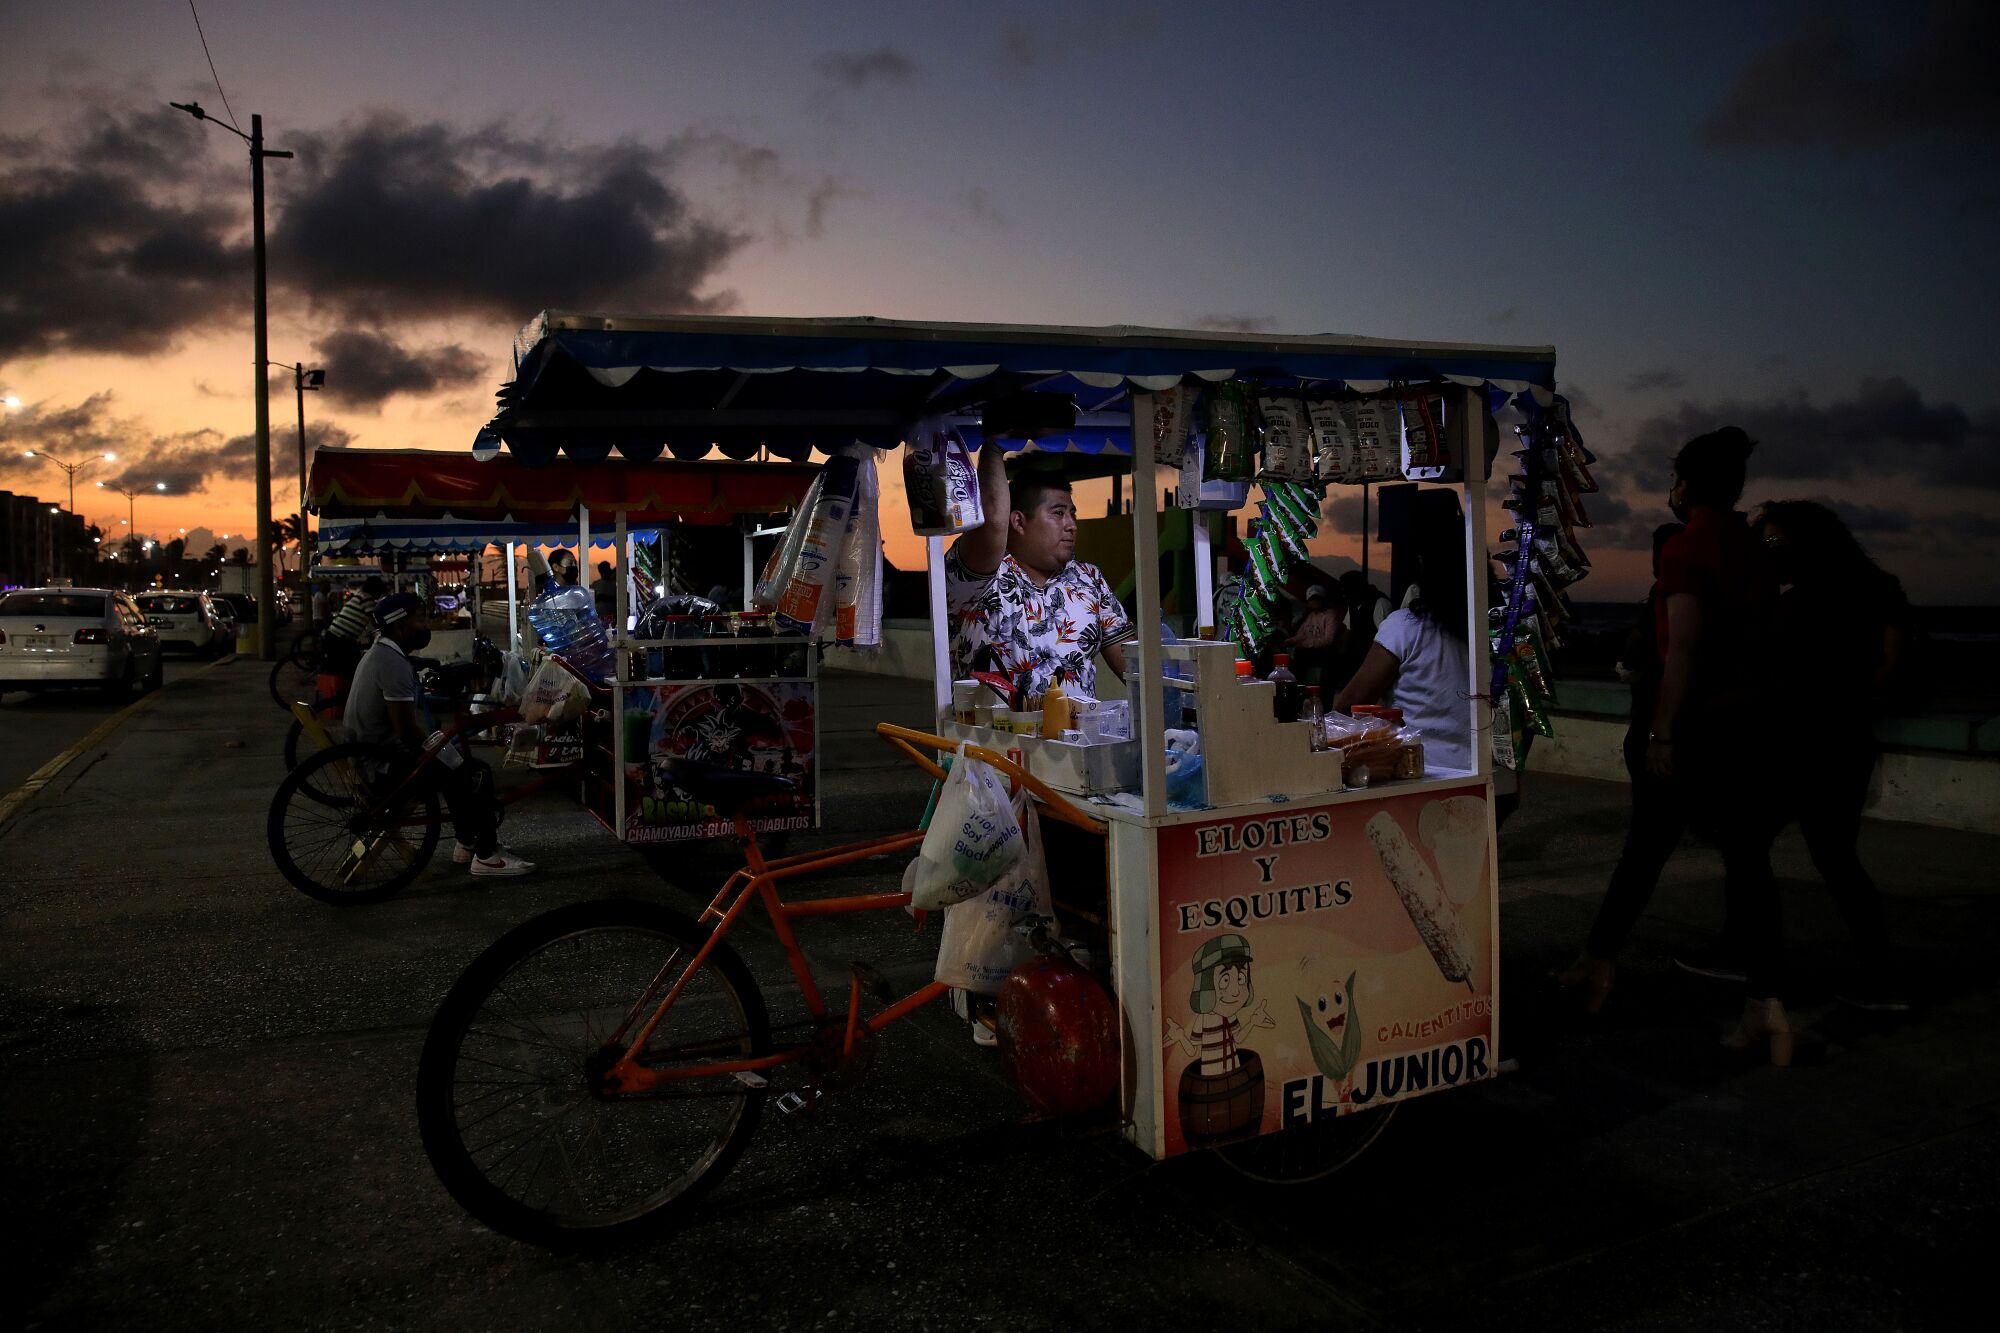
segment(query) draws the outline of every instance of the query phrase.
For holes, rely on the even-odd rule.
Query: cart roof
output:
[[[327,446],[316,451],[309,474],[307,508],[322,517],[322,528],[352,527],[345,519],[378,529],[380,537],[456,538],[429,544],[469,546],[491,540],[574,537],[579,503],[604,516],[623,510],[633,528],[673,523],[722,524],[740,517],[778,514],[799,504],[819,469],[816,465],[795,463],[579,461],[568,459],[533,469],[510,457],[483,462],[466,453],[405,449],[363,449]]]
[[[1076,425],[1053,431],[1038,448],[1090,452],[1129,449],[1129,391],[1162,389],[1181,381],[1249,380],[1276,387],[1324,386],[1373,391],[1391,383],[1446,380],[1485,388],[1499,402],[1527,392],[1545,398],[1554,385],[1554,348],[1396,341],[1341,335],[1265,335],[1115,326],[1101,328],[895,321],[874,318],[788,319],[724,316],[649,317],[545,311],[520,330],[513,347],[514,378],[500,393],[500,412],[474,445],[484,455],[505,447],[525,460],[628,458],[700,458],[716,447],[729,457],[749,458],[764,450],[797,460],[859,440],[891,448],[911,423],[926,415],[965,413],[961,426],[977,443],[980,404],[1029,393],[1065,395],[1076,405]]]

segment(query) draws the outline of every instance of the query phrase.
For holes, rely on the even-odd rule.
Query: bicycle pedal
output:
[[[818,1097],[816,1092],[802,1092],[795,1089],[783,1093],[774,1099],[773,1106],[779,1114],[788,1118],[804,1114],[809,1115],[817,1111]]]
[[[887,979],[872,965],[864,961],[856,960],[851,963],[851,971],[861,988],[878,1001],[885,1004],[893,1002],[896,994]]]

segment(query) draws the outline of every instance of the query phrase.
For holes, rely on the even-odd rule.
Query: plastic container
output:
[[[563,585],[557,581],[540,551],[530,550],[530,569],[541,579],[542,589],[527,608],[528,618],[544,648],[563,657],[579,671],[596,681],[608,680],[614,669],[612,650],[602,621],[598,618],[591,589],[577,585]]]

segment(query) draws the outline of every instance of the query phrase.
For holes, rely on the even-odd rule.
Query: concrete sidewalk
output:
[[[557,795],[537,796],[510,816],[504,836],[546,866],[534,879],[480,886],[442,865],[392,902],[341,911],[304,898],[272,871],[263,835],[283,724],[255,663],[237,663],[188,682],[65,770],[0,837],[0,1179],[8,1182],[1,1314],[25,1327],[813,1328],[1394,1327],[1956,1328],[1994,1226],[2000,1062],[1993,1043],[2000,839],[1871,823],[1863,840],[1922,979],[1922,1009],[1904,1022],[1862,1021],[1824,999],[1840,932],[1793,839],[1780,848],[1810,1038],[1798,1068],[1775,1072],[1730,1059],[1714,1045],[1732,995],[1678,975],[1670,952],[1713,928],[1720,863],[1702,848],[1686,849],[1639,932],[1608,1015],[1589,1026],[1565,1017],[1538,980],[1580,940],[1623,833],[1624,789],[1580,780],[1539,780],[1503,838],[1503,1054],[1521,1062],[1512,1076],[1407,1105],[1359,1163],[1313,1187],[1261,1187],[1202,1155],[1156,1165],[1115,1139],[1029,1122],[997,1065],[940,1006],[889,1029],[875,1079],[808,1121],[769,1116],[744,1161],[700,1213],[650,1247],[595,1257],[557,1257],[508,1242],[467,1219],[437,1185],[417,1141],[411,1095],[417,1052],[435,1002],[468,960],[512,923],[577,898],[630,894],[690,909],[722,858],[699,852],[641,858]],[[832,675],[825,683],[828,839],[910,826],[926,786],[866,732],[879,717],[921,722],[927,696],[909,682]],[[804,942],[829,981],[863,958],[905,987],[927,979],[936,942],[898,914],[809,922]],[[734,937],[785,1022],[777,953],[760,927]],[[893,884],[902,865],[876,861],[828,882],[837,889]]]

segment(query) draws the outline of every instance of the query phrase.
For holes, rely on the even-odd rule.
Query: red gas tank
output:
[[[1044,1114],[1059,1116],[1082,1114],[1099,1108],[1118,1086],[1120,1061],[1119,1027],[1115,1001],[1093,974],[1066,957],[1041,957],[1016,969],[1004,982],[996,1004],[998,1044],[1009,1072],[1032,1104]]]

